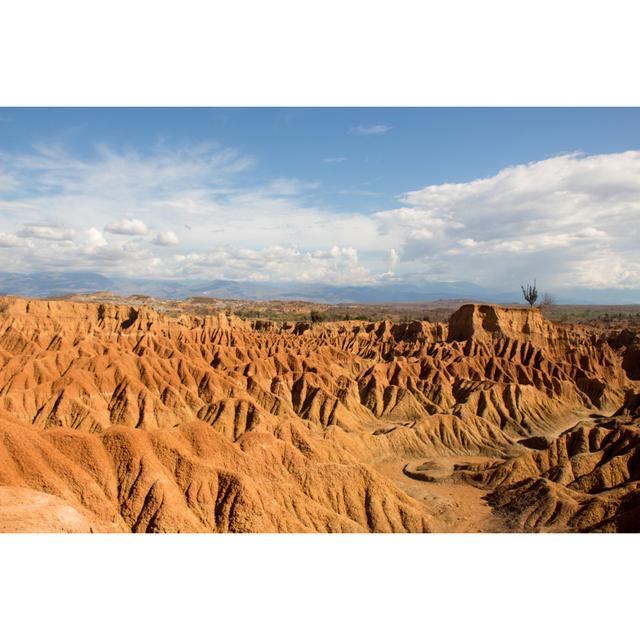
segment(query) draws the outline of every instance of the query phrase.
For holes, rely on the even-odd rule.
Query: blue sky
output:
[[[86,159],[95,155],[95,145],[102,144],[121,149],[132,148],[152,154],[160,144],[182,146],[211,140],[254,157],[257,163],[245,178],[248,185],[283,177],[322,182],[321,202],[340,210],[394,206],[398,195],[430,184],[467,181],[492,175],[507,165],[525,163],[579,150],[592,155],[640,148],[640,109],[560,108],[539,109],[461,108],[400,109],[396,108],[299,108],[175,109],[171,108],[107,109],[0,109],[0,149],[11,151],[26,151],[34,145],[45,143],[66,146]],[[354,128],[379,125],[392,127],[383,134],[355,134]],[[343,158],[342,162],[330,163],[322,160]],[[351,196],[343,191],[362,192]]]
[[[355,284],[382,281],[461,280],[514,290],[503,281],[505,272],[517,279],[536,273],[555,287],[640,287],[640,266],[635,248],[640,197],[640,109],[380,109],[376,108],[296,109],[73,109],[0,109],[0,255],[17,269],[87,269],[107,274],[272,280],[336,281]]]

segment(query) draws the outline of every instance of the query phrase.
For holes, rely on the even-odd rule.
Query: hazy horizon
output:
[[[0,272],[0,295],[45,298],[76,294],[88,294],[108,291],[119,296],[143,295],[177,300],[203,296],[222,299],[271,300],[303,300],[328,304],[351,303],[367,304],[390,303],[415,303],[454,300],[501,304],[524,304],[522,291],[514,289],[492,289],[466,282],[433,282],[413,283],[400,281],[357,285],[343,285],[327,283],[284,281],[274,282],[215,279],[165,279],[109,277],[93,272],[62,271],[56,272],[39,272],[27,274]],[[640,289],[550,289],[538,286],[540,299],[549,296],[556,304],[611,305],[629,305],[640,304]]]

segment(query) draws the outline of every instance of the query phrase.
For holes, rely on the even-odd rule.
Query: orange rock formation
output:
[[[639,530],[640,416],[638,410],[638,337],[630,331],[609,335],[591,328],[550,324],[537,311],[465,304],[446,324],[345,322],[308,325],[243,320],[226,316],[169,318],[149,308],[3,298],[0,327],[0,531],[263,532],[421,532],[449,530],[454,509],[474,508],[465,495],[492,507],[491,524],[474,523],[478,530]],[[425,461],[455,461],[449,474],[426,478]],[[431,499],[442,490],[440,509]]]

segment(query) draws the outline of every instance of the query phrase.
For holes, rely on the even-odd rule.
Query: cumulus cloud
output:
[[[65,241],[69,241],[74,238],[75,232],[73,229],[50,225],[33,223],[31,224],[26,224],[22,229],[18,231],[17,235],[22,238],[33,238],[53,241],[58,242]]]
[[[104,226],[105,231],[113,234],[133,236],[142,236],[147,235],[148,229],[145,223],[139,219],[129,218],[125,218],[110,223]]]
[[[317,199],[319,182],[289,178],[246,184],[246,173],[254,161],[232,150],[222,150],[212,144],[182,149],[161,149],[144,154],[133,151],[120,152],[106,147],[99,148],[94,157],[79,158],[62,148],[42,146],[29,153],[13,154],[0,150],[0,163],[8,166],[21,190],[20,196],[0,194],[0,215],[3,221],[3,258],[10,260],[13,269],[23,271],[54,269],[95,270],[108,275],[147,274],[159,277],[177,277],[193,271],[207,278],[219,273],[239,278],[297,278],[299,266],[301,279],[332,277],[358,280],[367,277],[372,265],[353,264],[346,255],[329,255],[334,245],[374,251],[385,251],[387,242],[378,232],[373,217],[357,212],[337,212],[307,203],[310,193]],[[34,226],[51,227],[42,217],[58,221],[61,229],[74,229],[75,233],[34,230]],[[33,242],[17,235],[28,220],[30,237],[43,236]],[[225,268],[211,260],[218,255],[229,261]],[[166,229],[180,222],[180,237]],[[156,247],[164,247],[162,260],[155,255]],[[315,251],[326,251],[328,256],[311,255]],[[129,215],[123,219],[119,215],[125,210]],[[149,242],[137,242],[147,236]]]
[[[89,249],[101,247],[105,246],[108,244],[102,233],[98,230],[92,227],[86,231],[85,238],[85,247]]]
[[[393,127],[388,125],[382,124],[377,124],[365,125],[361,124],[361,125],[354,126],[349,129],[349,133],[357,135],[381,135],[386,133],[393,129]]]
[[[506,168],[493,176],[464,183],[432,185],[403,195],[401,208],[379,212],[375,215],[380,233],[398,242],[402,262],[423,264],[427,273],[438,273],[452,279],[473,280],[493,284],[537,274],[556,286],[640,286],[640,255],[636,250],[639,234],[637,221],[640,217],[640,151],[629,151],[624,153],[588,156],[576,153]],[[626,268],[602,269],[603,264],[618,265],[621,261]]]
[[[5,249],[14,252],[11,261],[11,271],[28,272],[49,270],[56,271],[97,271],[98,273],[133,277],[146,276],[171,276],[171,272],[163,267],[162,262],[149,248],[139,244],[136,240],[128,239],[112,243],[107,242],[99,231],[90,229],[85,232],[78,233],[74,241],[57,243],[53,251],[51,246],[43,243],[36,243],[17,249]]]
[[[210,277],[236,279],[307,282],[328,281],[335,283],[358,283],[371,282],[373,279],[368,269],[359,264],[358,252],[352,247],[342,247],[335,245],[327,249],[319,249],[312,251],[303,251],[294,246],[277,245],[258,249],[240,249],[232,247],[219,247],[203,253],[193,253],[174,256],[179,270],[185,276],[198,276],[206,274]]]
[[[160,149],[146,154],[100,148],[93,157],[77,157],[61,148],[43,147],[18,155],[0,151],[0,163],[8,179],[0,180],[0,244],[5,262],[15,270],[29,271],[50,269],[95,270],[105,274],[339,282],[346,283],[403,280],[462,280],[517,291],[520,282],[535,277],[547,288],[580,285],[594,287],[640,287],[639,225],[640,213],[640,151],[598,155],[570,154],[505,168],[494,175],[462,183],[434,184],[403,194],[395,207],[371,215],[358,210],[338,212],[318,203],[324,193],[317,182],[283,178],[251,182],[252,158],[211,144],[185,149]]]
[[[161,231],[156,234],[152,241],[153,244],[166,247],[175,246],[179,244],[179,239],[177,235],[172,231]]]

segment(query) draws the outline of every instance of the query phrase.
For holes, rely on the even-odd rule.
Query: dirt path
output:
[[[479,489],[453,477],[454,465],[489,463],[496,463],[496,458],[477,456],[442,456],[430,458],[419,458],[381,462],[375,465],[376,469],[391,480],[406,494],[424,504],[427,510],[433,517],[436,532],[442,533],[465,532],[504,532],[507,528],[492,511],[485,499],[487,491]],[[568,429],[580,423],[594,423],[598,418],[607,417],[614,412],[595,413],[591,411],[583,410],[574,412],[554,428],[544,433],[544,438],[553,439]]]
[[[427,510],[433,517],[435,532],[442,533],[465,532],[488,532],[504,530],[493,514],[491,508],[484,500],[485,491],[455,480],[451,476],[455,464],[474,463],[494,461],[490,458],[467,456],[454,456],[429,459],[424,458],[383,462],[376,465],[376,469],[394,482],[403,492],[424,504]],[[403,470],[408,465],[409,470],[424,467],[425,477],[430,477],[428,481],[409,477]]]

